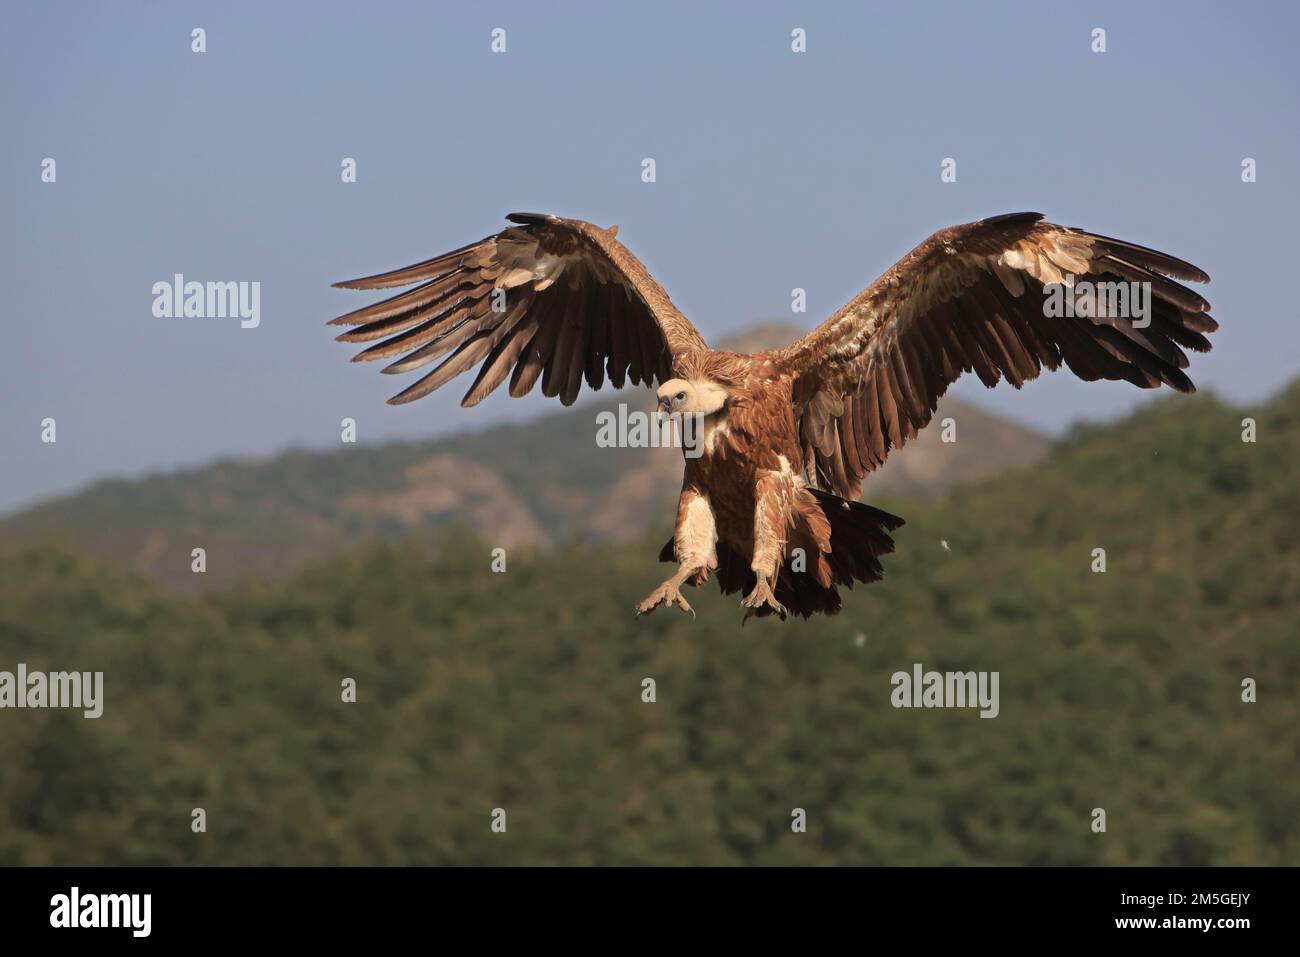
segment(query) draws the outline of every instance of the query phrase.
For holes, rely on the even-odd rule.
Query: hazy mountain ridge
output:
[[[183,587],[207,586],[247,575],[281,575],[309,559],[363,539],[461,524],[504,547],[553,547],[573,539],[621,542],[639,538],[649,526],[668,528],[680,486],[681,454],[677,449],[605,449],[596,447],[597,414],[619,408],[651,409],[650,390],[628,389],[520,424],[507,424],[426,441],[345,447],[332,451],[290,451],[267,459],[221,461],[206,467],[132,481],[108,480],[79,493],[39,504],[0,521],[0,539],[13,544],[50,539],[67,540]],[[1050,445],[1043,435],[952,399],[944,399],[929,428],[891,458],[865,485],[865,497],[895,494],[929,497],[958,484],[1036,462]],[[721,345],[741,352],[789,344],[803,331],[786,323],[767,323],[728,338]],[[191,549],[206,548],[209,563],[204,577],[191,573]],[[957,422],[957,442],[942,443],[939,424],[949,416]]]

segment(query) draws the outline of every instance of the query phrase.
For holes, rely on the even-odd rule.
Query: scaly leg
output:
[[[787,505],[792,489],[790,477],[783,472],[769,471],[760,474],[756,484],[756,498],[754,532],[754,548],[751,567],[756,576],[756,585],[740,604],[747,609],[746,620],[758,609],[766,606],[783,619],[788,612],[776,599],[773,592],[785,544],[785,534],[788,524]]]
[[[716,543],[717,539],[713,513],[706,496],[690,487],[684,489],[679,500],[678,518],[674,538],[674,550],[679,563],[678,571],[648,595],[637,607],[637,616],[649,614],[661,604],[678,607],[684,612],[695,613],[681,594],[680,588],[683,583],[699,584],[708,579],[709,572],[717,567]]]

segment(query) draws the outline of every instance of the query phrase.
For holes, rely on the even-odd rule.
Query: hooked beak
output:
[[[669,396],[663,396],[658,399],[658,408],[661,414],[665,415],[669,414],[670,410],[671,400]]]

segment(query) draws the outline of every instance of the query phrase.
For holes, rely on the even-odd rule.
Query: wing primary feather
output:
[[[1109,253],[1117,253],[1120,257],[1180,279],[1205,283],[1210,282],[1210,277],[1201,269],[1185,261],[1162,252],[1143,246],[1094,233],[1086,233],[1088,237],[1094,241],[1099,240]]]
[[[881,412],[890,444],[894,447],[901,447],[903,442],[902,431],[900,427],[899,414],[894,391],[895,387],[890,381],[891,375],[888,366],[882,363],[878,367],[875,376]]]
[[[578,305],[575,315],[574,323],[576,327],[571,340],[567,363],[560,385],[560,398],[563,405],[567,406],[572,405],[580,391],[586,366],[587,350],[589,345],[593,289],[582,289],[577,295]]]
[[[335,288],[370,290],[405,285],[440,276],[459,268],[477,254],[483,252],[481,248],[489,244],[495,244],[496,236],[490,236],[476,242],[417,264],[391,271],[351,280],[341,281],[333,284]]]
[[[499,386],[509,373],[536,333],[538,324],[536,317],[525,317],[500,341],[484,362],[475,380],[461,402],[462,407],[471,407],[478,404]]]
[[[899,341],[904,350],[905,365],[913,385],[918,391],[921,418],[917,422],[918,431],[929,422],[935,403],[944,390],[944,384],[940,383],[928,350],[928,345],[919,330],[914,326],[911,334],[904,337]]]
[[[566,290],[562,313],[557,310],[558,335],[552,353],[544,369],[541,386],[543,395],[550,397],[558,396],[567,373],[573,350],[573,344],[581,311],[581,304],[575,290]]]
[[[458,298],[483,285],[481,278],[476,272],[460,270],[453,273],[366,307],[349,312],[330,321],[329,325],[354,325],[361,326],[378,325],[377,320],[391,319],[399,321],[407,315],[425,310],[434,305]]]
[[[388,400],[389,404],[398,405],[407,403],[424,396],[435,390],[483,358],[492,348],[492,331],[484,330],[462,344],[440,365],[414,384]]]
[[[519,398],[531,391],[549,360],[553,351],[563,313],[563,305],[548,291],[540,307],[538,330],[529,346],[524,352],[512,376],[509,389],[511,397]]]
[[[600,389],[604,380],[604,365],[608,351],[608,338],[610,319],[608,306],[613,290],[605,284],[596,284],[593,290],[593,298],[590,307],[589,338],[586,350],[585,377],[589,388],[595,391]]]
[[[888,452],[888,448],[882,424],[882,414],[879,396],[878,387],[874,381],[867,379],[864,388],[866,415],[864,423],[867,427],[867,433],[870,440],[869,449],[876,465],[883,463]]]
[[[485,300],[461,318],[460,322],[444,331],[437,329],[427,332],[405,343],[382,343],[354,357],[354,361],[364,358],[376,358],[391,355],[415,346],[420,346],[401,359],[382,369],[385,374],[403,373],[425,365],[452,350],[480,331],[495,327],[489,302]],[[517,308],[513,315],[520,314]]]
[[[978,377],[986,387],[995,387],[1000,377],[996,365],[986,352],[979,329],[982,324],[981,319],[971,308],[958,303],[953,303],[957,319],[952,327],[963,343],[965,353]]]
[[[442,343],[458,331],[474,324],[488,312],[490,306],[487,299],[465,302],[449,313],[436,316],[423,324],[384,340],[359,352],[351,361],[370,361],[416,351],[429,344]],[[465,338],[462,334],[439,352],[432,350],[435,356],[453,347]]]
[[[1172,303],[1187,313],[1204,313],[1210,308],[1208,301],[1197,292],[1175,281],[1151,270],[1137,266],[1113,255],[1106,257],[1096,264],[1102,273],[1101,281],[1116,278],[1130,282],[1149,283],[1152,294]],[[1105,273],[1114,273],[1113,277]]]
[[[609,351],[606,366],[606,370],[611,383],[616,388],[621,389],[625,384],[630,363],[630,354],[629,335],[627,327],[627,296],[616,286],[611,292],[610,300],[607,304]]]
[[[897,385],[900,402],[900,412],[905,412],[908,422],[915,428],[919,428],[925,416],[921,385],[912,381],[904,341],[907,337],[903,336],[890,354],[893,381]]]

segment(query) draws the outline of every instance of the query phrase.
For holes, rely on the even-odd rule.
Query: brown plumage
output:
[[[405,372],[440,362],[389,402],[411,402],[474,367],[478,369],[461,405],[475,405],[507,379],[512,397],[536,387],[570,405],[586,385],[657,384],[661,410],[672,417],[693,417],[700,448],[686,458],[675,535],[660,558],[679,563],[678,571],[637,606],[642,615],[665,603],[690,611],[679,586],[704,583],[715,572],[724,593],[745,592],[746,615],[837,613],[842,603],[836,586],[878,580],[901,519],[855,501],[865,476],[925,427],[948,386],[964,372],[973,372],[990,388],[1003,378],[1015,387],[1063,364],[1084,380],[1108,379],[1192,392],[1184,350],[1209,351],[1206,335],[1217,328],[1205,299],[1176,280],[1209,282],[1205,272],[1175,257],[1134,244],[1045,222],[1037,213],[1017,213],[944,229],[933,235],[822,324],[788,348],[745,355],[713,351],[640,263],[608,230],[584,222],[534,214],[511,214],[512,228],[415,266],[336,285],[356,289],[415,288],[332,321],[357,327],[337,337],[343,342],[374,342],[355,359],[395,359],[384,372]]]

